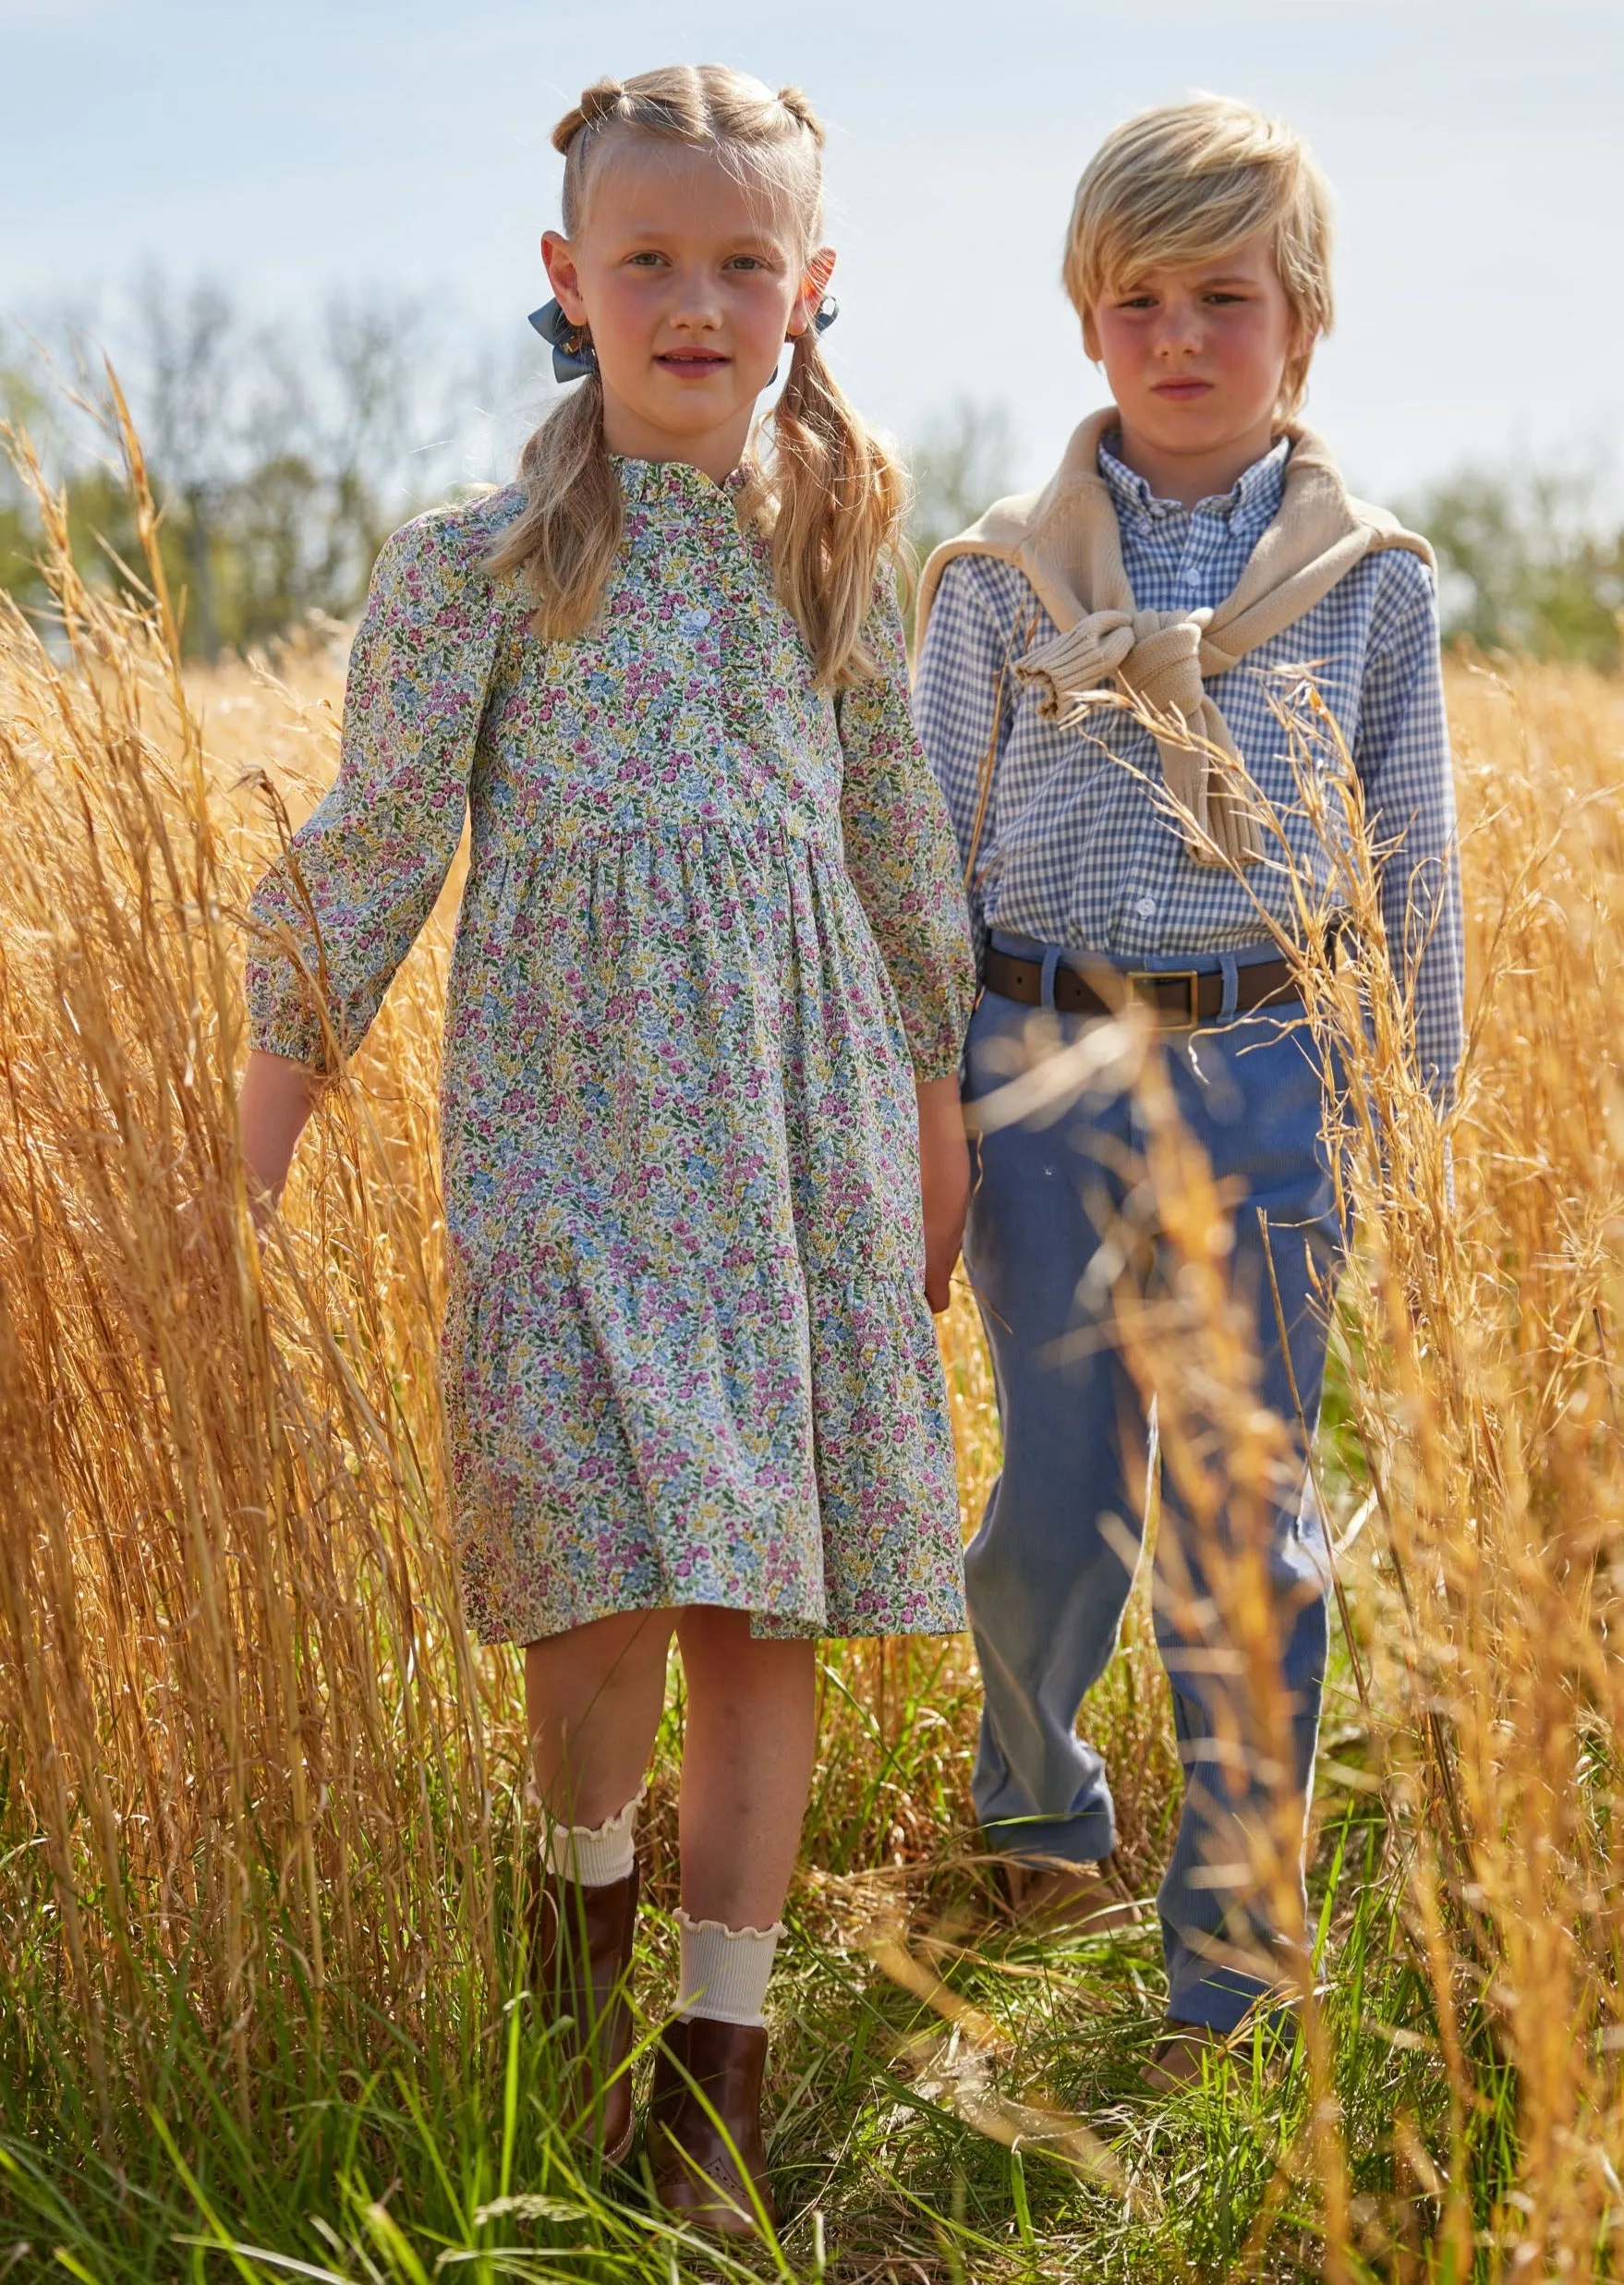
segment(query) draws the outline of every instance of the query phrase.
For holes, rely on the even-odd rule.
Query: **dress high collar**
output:
[[[733,470],[720,484],[693,464],[679,460],[650,460],[612,454],[609,456],[626,501],[653,507],[679,503],[700,508],[726,509],[730,517],[735,517],[737,495],[748,480],[748,471],[742,467]]]

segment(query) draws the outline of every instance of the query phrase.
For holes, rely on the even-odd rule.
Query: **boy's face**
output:
[[[1102,360],[1124,427],[1160,453],[1203,456],[1251,442],[1266,450],[1289,360],[1304,347],[1266,237],[1262,234],[1197,265],[1151,270],[1093,304],[1084,321],[1087,354]]]

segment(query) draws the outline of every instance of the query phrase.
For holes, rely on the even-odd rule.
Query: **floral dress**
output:
[[[684,464],[620,461],[625,538],[596,625],[584,638],[550,645],[532,630],[525,587],[482,564],[521,502],[513,490],[411,522],[382,551],[351,658],[338,779],[257,892],[248,995],[256,1046],[311,1065],[324,1059],[315,978],[336,1040],[353,1050],[438,896],[471,813],[471,854],[448,991],[441,1141],[451,1271],[442,1358],[466,1602],[483,1637],[530,1641],[617,1611],[692,1603],[748,1610],[757,1633],[794,1635],[955,1631],[963,1623],[958,1504],[941,1369],[924,1292],[914,1082],[955,1072],[975,983],[952,833],[911,726],[901,623],[888,589],[872,625],[882,674],[834,697],[817,688],[800,630],[775,597],[766,541],[737,517],[737,492]]]

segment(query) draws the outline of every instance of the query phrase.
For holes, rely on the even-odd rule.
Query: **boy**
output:
[[[1115,404],[1082,426],[1044,492],[1002,504],[930,559],[921,583],[916,716],[960,833],[985,984],[965,1051],[967,1102],[1009,1076],[1035,1007],[1065,1040],[1127,992],[1152,1008],[1181,1114],[1233,1197],[1233,1287],[1254,1307],[1265,1403],[1285,1422],[1318,1415],[1327,1333],[1315,1294],[1340,1254],[1319,1079],[1269,925],[1292,926],[1293,888],[1255,796],[1279,819],[1296,868],[1334,902],[1333,860],[1303,799],[1277,707],[1309,670],[1351,752],[1378,849],[1387,934],[1413,982],[1417,1049],[1442,1107],[1461,1051],[1461,928],[1432,561],[1425,543],[1347,495],[1325,446],[1294,424],[1315,342],[1331,322],[1328,190],[1298,137],[1242,105],[1205,97],[1139,115],[1109,137],[1079,184],[1067,243],[1064,282]],[[1105,1768],[1073,1725],[1114,1647],[1144,1514],[1145,1425],[1109,1338],[1088,1339],[1082,1292],[1137,1141],[1132,1100],[1090,1100],[1073,1119],[985,1133],[964,1250],[994,1360],[1006,1457],[966,1563],[970,1610],[986,1693],[976,1806],[1024,1916],[1106,1926],[1126,1917]],[[1291,1720],[1294,1765],[1266,1784],[1235,1755],[1226,1644],[1194,1640],[1172,1609],[1202,1586],[1197,1550],[1164,1484],[1157,1624],[1187,1782],[1179,1835],[1158,1900],[1170,1987],[1168,2024],[1147,2080],[1162,2089],[1200,2074],[1203,2047],[1222,2042],[1266,1995],[1290,1982],[1253,1842],[1284,1788],[1305,1820],[1327,1646],[1327,1554],[1306,1469],[1272,1518],[1266,1567]],[[1155,735],[1125,707],[1087,703],[1111,687],[1155,715]]]

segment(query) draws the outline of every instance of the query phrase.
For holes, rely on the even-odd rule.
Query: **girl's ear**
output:
[[[834,272],[837,258],[833,248],[823,247],[815,252],[808,262],[789,321],[786,338],[794,340],[806,332],[826,295]]]
[[[542,235],[540,248],[543,262],[555,297],[573,325],[581,326],[588,322],[586,308],[581,293],[575,254],[568,240],[556,231],[549,230]]]
[[[1097,329],[1091,306],[1083,312],[1082,322],[1083,341],[1085,354],[1090,360],[1097,364],[1102,359]]]

